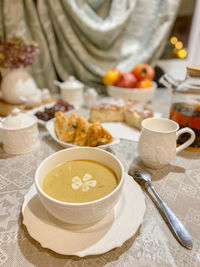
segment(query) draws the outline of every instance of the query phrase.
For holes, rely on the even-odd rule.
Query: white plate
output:
[[[45,127],[47,122],[48,121],[44,121],[37,118],[38,122],[39,125]]]
[[[51,119],[47,121],[42,120],[38,118],[37,117],[38,123],[39,125],[43,127],[46,127],[47,122],[51,120]],[[78,111],[74,109],[71,109],[71,110],[64,113],[69,114],[72,112],[76,112]],[[41,110],[44,111],[44,110],[45,109]],[[49,107],[51,107],[50,105]]]
[[[27,109],[27,113],[34,115],[35,115],[35,113],[39,111],[43,112],[45,109],[46,108],[50,108],[54,106],[57,102],[58,101],[54,101],[54,102],[44,105],[28,110]],[[47,122],[49,121],[45,121],[40,119],[36,116],[35,116],[37,119],[39,125],[45,127]],[[71,109],[70,112],[73,112],[71,111],[75,112],[75,109]],[[67,112],[69,112],[68,110]]]
[[[25,196],[22,208],[23,222],[32,238],[38,241],[42,247],[50,249],[60,254],[67,255],[75,255],[81,257],[89,255],[96,255],[104,253],[114,248],[119,247],[127,240],[133,236],[143,221],[144,214],[146,208],[144,195],[139,185],[126,173],[124,189],[121,196],[113,211],[107,215],[101,220],[95,223],[86,225],[74,225],[65,223],[58,220],[48,213],[41,203],[39,199],[34,185],[33,184]]]
[[[43,112],[45,109],[45,108],[49,108],[53,107],[56,103],[56,101],[45,105],[44,105],[28,110],[27,111],[28,114],[35,115],[35,113],[39,111]],[[34,116],[37,118],[38,123],[40,126],[44,126],[46,125],[46,121],[41,120],[36,117],[38,116]]]
[[[73,147],[75,147],[78,146],[72,143],[69,143],[61,141],[57,138],[57,136],[55,132],[55,123],[54,125],[55,119],[53,119],[49,121],[46,124],[46,128],[53,139],[63,147],[66,148]],[[98,146],[98,148],[106,149],[107,148],[112,145],[117,144],[120,142],[119,138],[115,137],[114,137],[112,142],[111,142],[107,144]]]
[[[102,123],[102,125],[106,130],[110,132],[110,133],[113,137],[120,138],[128,140],[137,141],[138,143],[141,132],[141,131],[135,128],[130,126],[123,122],[106,122]],[[161,113],[154,112],[154,116],[152,116],[158,118],[162,117],[162,115]]]

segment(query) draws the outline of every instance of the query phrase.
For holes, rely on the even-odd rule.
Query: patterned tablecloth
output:
[[[170,165],[158,171],[153,172],[153,182],[155,187],[163,198],[190,232],[193,238],[194,245],[192,250],[187,250],[180,245],[172,234],[163,218],[153,202],[154,200],[147,188],[144,192],[146,196],[146,205],[147,207],[143,223],[136,235],[128,240],[120,247],[99,256],[89,256],[82,258],[71,256],[62,256],[40,246],[39,243],[31,238],[22,223],[21,207],[24,196],[33,182],[35,170],[39,163],[49,155],[62,148],[53,141],[43,127],[40,131],[41,144],[40,149],[28,154],[16,156],[11,156],[4,153],[1,146],[0,151],[0,266],[39,266],[43,267],[58,266],[126,266],[186,266],[191,267],[196,266],[200,266],[200,153],[185,151],[179,154]],[[120,144],[113,146],[112,151],[121,161],[127,172],[131,163],[137,163],[137,143],[125,140],[121,140]],[[163,113],[165,117],[169,108],[169,96],[168,91],[159,90],[154,101],[154,109]]]

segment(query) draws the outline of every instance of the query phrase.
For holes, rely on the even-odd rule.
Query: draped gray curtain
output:
[[[137,63],[144,62],[154,62],[160,55],[162,51],[167,37],[176,15],[180,0],[36,0],[0,0],[0,38],[6,38],[14,35],[21,36],[27,40],[34,40],[39,43],[41,51],[39,61],[31,67],[32,74],[40,88],[48,87],[52,92],[56,92],[57,88],[53,84],[53,80],[58,77],[62,80],[66,80],[69,75],[73,75],[85,83],[93,86],[98,89],[102,84],[102,77],[107,70],[117,67],[123,71],[130,71]]]

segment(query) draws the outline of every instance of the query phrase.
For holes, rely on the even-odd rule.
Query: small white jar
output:
[[[84,84],[77,80],[74,76],[70,76],[68,80],[64,81],[65,82],[54,81],[54,84],[58,85],[60,87],[61,91],[61,98],[62,100],[67,102],[72,105],[76,108],[80,108],[83,104],[84,97],[83,96]]]
[[[87,89],[87,90],[84,95],[85,97],[85,106],[89,109],[93,106],[97,99],[98,95],[98,94],[95,89],[91,88]]]
[[[12,114],[1,120],[0,125],[0,136],[2,140],[3,146],[4,151],[9,154],[22,154],[30,152],[37,148],[39,145],[39,134],[37,124],[37,120],[35,116],[28,114],[20,113],[19,109],[14,109]]]

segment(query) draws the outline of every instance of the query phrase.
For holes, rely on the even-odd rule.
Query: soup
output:
[[[74,160],[72,161],[68,161],[58,166],[50,171],[45,177],[43,183],[43,191],[50,196],[60,201],[78,203],[92,201],[101,198],[105,196],[114,190],[118,184],[118,180],[116,175],[113,170],[106,166],[98,162],[90,160]]]

